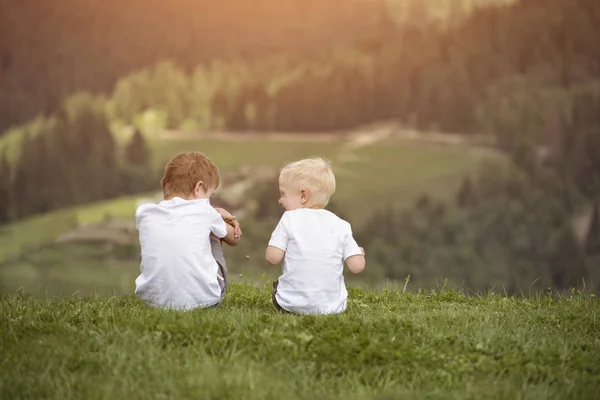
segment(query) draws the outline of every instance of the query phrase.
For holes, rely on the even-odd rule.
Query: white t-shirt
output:
[[[209,199],[187,200],[176,197],[170,200],[162,201],[158,204],[143,204],[136,210],[136,220],[141,248],[141,273],[136,280],[135,294],[142,300],[151,306],[178,309],[190,309],[215,305],[220,301],[221,289],[217,279],[218,265],[211,253],[210,238],[211,232],[220,239],[227,235],[226,225],[220,215],[210,204]]]
[[[279,305],[286,310],[302,314],[325,314],[342,312],[346,309],[348,296],[343,275],[344,263],[348,257],[363,254],[353,237],[350,224],[329,211],[322,209],[297,209],[292,211],[286,211],[273,232],[269,244],[285,251],[282,268],[282,273],[277,287],[276,300]]]

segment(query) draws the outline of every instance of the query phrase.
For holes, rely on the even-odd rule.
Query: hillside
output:
[[[0,398],[91,399],[122,398],[133,399],[168,398],[235,399],[422,399],[595,399],[600,395],[600,326],[597,321],[600,308],[595,298],[579,293],[544,295],[533,297],[507,297],[497,294],[467,297],[458,292],[434,290],[411,295],[398,290],[368,292],[350,289],[349,311],[344,315],[319,317],[282,315],[271,306],[269,284],[259,287],[233,285],[222,308],[185,313],[149,309],[132,297],[94,297],[59,299],[48,297],[31,297],[12,292],[0,295]]]
[[[391,24],[391,8],[378,1],[363,1],[338,13],[339,2],[266,1],[258,5],[244,0],[220,4],[214,13],[232,23],[231,41],[272,38],[291,48],[244,53],[224,35],[218,37],[220,50],[234,49],[235,57],[212,55],[200,43],[217,46],[202,18],[216,15],[192,12],[208,3],[185,0],[176,6],[158,1],[101,4],[63,0],[32,9],[30,2],[13,7],[5,0],[7,24],[0,24],[0,38],[26,56],[18,60],[0,46],[9,89],[1,100],[29,116],[42,112],[49,97],[57,107],[54,113],[9,130],[0,140],[0,224],[5,224],[0,252],[9,254],[0,276],[12,285],[71,280],[64,291],[93,290],[94,279],[106,290],[116,286],[126,294],[137,255],[131,243],[114,247],[56,242],[56,236],[78,237],[85,228],[76,218],[90,204],[155,191],[163,163],[177,151],[198,149],[213,157],[224,171],[249,166],[279,167],[286,161],[316,154],[332,158],[341,184],[332,207],[356,226],[356,238],[369,249],[369,267],[364,282],[403,281],[408,274],[420,288],[448,277],[450,286],[475,290],[538,291],[546,288],[598,290],[600,246],[600,78],[596,53],[600,22],[600,3],[596,0],[523,0],[506,7],[483,7],[464,18],[455,14],[473,1],[442,0],[445,17],[438,21],[422,0],[407,1],[405,23]],[[280,214],[275,187],[241,183],[257,190],[242,197],[260,205],[243,217],[249,230],[243,245],[228,253],[236,267],[261,272],[262,247]],[[478,162],[497,152],[461,144],[457,146],[417,143],[398,137],[380,137],[377,130],[364,129],[355,140],[348,133],[386,121],[400,131],[456,133],[487,138],[504,152],[504,166]],[[103,203],[102,222],[111,226],[93,226],[98,232],[118,226]],[[287,30],[299,20],[298,9],[306,11],[305,34]],[[36,48],[38,41],[47,45],[37,52],[15,45],[22,42]],[[323,39],[323,47],[303,43],[309,37]],[[581,229],[572,227],[582,214],[587,221]],[[130,213],[135,197],[124,198]],[[35,16],[42,11],[46,18],[36,24]],[[358,33],[348,27],[369,26]],[[105,89],[88,86],[102,81]],[[264,23],[277,15],[277,24]],[[168,53],[176,47],[185,54]],[[19,114],[11,111],[5,122]]]
[[[465,144],[448,145],[422,143],[390,137],[379,142],[342,141],[338,138],[330,141],[237,139],[233,140],[157,139],[150,142],[157,168],[179,151],[198,149],[210,156],[220,168],[224,181],[219,193],[240,186],[227,182],[229,175],[247,167],[266,167],[275,173],[286,162],[308,156],[319,155],[332,159],[337,176],[337,189],[331,203],[358,229],[370,220],[375,210],[392,201],[399,208],[410,206],[424,191],[438,198],[452,199],[463,176],[473,173],[487,162],[503,160],[493,153],[482,152]],[[97,290],[107,294],[114,290],[120,293],[131,293],[135,273],[139,268],[137,243],[132,243],[134,250],[124,250],[126,254],[119,257],[119,251],[106,247],[102,241],[86,245],[55,244],[60,236],[87,224],[97,224],[108,218],[131,221],[138,201],[154,193],[123,197],[113,200],[57,210],[0,227],[0,284],[14,289],[23,286],[29,291],[34,291],[41,287],[52,292],[72,293],[76,291],[91,293]],[[260,275],[265,269],[261,254],[271,226],[256,226],[256,217],[241,215],[240,222],[254,235],[247,236],[238,248],[228,250],[226,254],[229,260],[234,260],[233,269],[235,273]],[[241,202],[248,204],[260,202],[275,215],[280,215],[281,209],[277,202],[277,186],[273,183],[272,188],[273,194],[264,199],[253,193]],[[250,261],[240,264],[246,255],[251,255]],[[157,179],[156,190],[161,190]]]

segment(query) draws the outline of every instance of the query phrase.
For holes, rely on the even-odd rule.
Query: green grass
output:
[[[155,140],[150,141],[156,166],[162,165],[177,152],[188,150],[200,150],[210,156],[224,174],[244,165],[264,165],[280,167],[286,162],[317,155],[332,159],[337,178],[337,190],[332,200],[357,231],[369,218],[372,211],[380,206],[392,204],[397,208],[408,205],[424,192],[443,198],[451,198],[464,175],[474,172],[483,162],[497,159],[478,155],[465,146],[437,147],[393,140],[353,150],[346,149],[342,142],[299,142],[254,140],[232,141],[198,140]],[[60,210],[0,227],[0,281],[13,289],[22,286],[34,291],[47,289],[54,293],[56,288],[68,293],[79,291],[89,293],[98,290],[103,293],[131,293],[131,283],[140,266],[128,259],[114,264],[97,255],[105,250],[90,248],[74,250],[70,246],[44,247],[52,244],[61,235],[81,223],[99,222],[108,215],[123,218],[133,218],[138,198],[145,196],[141,195]],[[235,252],[264,247],[269,238],[259,243],[244,243],[240,248],[227,250]],[[237,266],[240,272],[245,274],[252,270],[261,272],[259,260],[251,258],[252,268]]]
[[[30,293],[69,297],[75,294],[83,296],[96,295],[128,295],[135,291],[135,280],[140,272],[139,247],[127,245],[119,246],[94,243],[62,243],[43,247],[35,251],[26,252],[17,259],[0,264],[0,290],[20,290]],[[231,255],[235,248],[226,248],[225,253],[229,269],[229,278],[231,282],[259,282],[264,278],[276,279],[281,268],[269,266],[263,259],[251,261],[252,266],[237,264],[231,261]]]
[[[339,316],[297,316],[277,313],[270,303],[270,292],[267,286],[233,285],[222,308],[182,313],[147,308],[133,297],[113,297],[59,298],[30,296],[15,292],[0,294],[0,398],[95,399],[121,398],[136,399],[174,398],[223,399],[512,399],[591,399],[600,397],[600,307],[593,296],[576,293],[563,295],[510,298],[492,294],[480,297],[468,297],[458,292],[446,291],[423,294],[405,294],[398,291],[365,292],[357,289],[350,289],[349,311]]]
[[[201,150],[212,158],[223,173],[230,172],[243,165],[264,165],[280,167],[287,162],[314,155],[327,157],[333,160],[338,182],[333,200],[356,227],[368,220],[371,210],[385,204],[400,206],[408,205],[424,192],[443,197],[451,197],[463,176],[476,170],[486,158],[471,154],[467,148],[461,146],[438,148],[403,142],[387,142],[355,150],[348,161],[341,157],[349,155],[339,143],[275,142],[253,140],[234,142],[176,140],[152,141],[156,167],[162,164],[176,153],[185,150]],[[109,214],[118,217],[133,218],[138,196],[130,196],[111,201],[61,210],[0,227],[0,264],[29,250],[51,242],[79,222],[97,222]]]
[[[80,223],[92,223],[101,221],[107,215],[122,218],[133,218],[136,206],[136,200],[139,196],[129,196],[110,201],[65,209],[30,218],[8,225],[0,226],[0,264],[46,244],[54,242],[60,235],[72,229]]]
[[[314,155],[318,155],[333,158],[340,147],[340,143],[288,141],[251,140],[228,141],[193,139],[169,140],[154,139],[149,141],[150,148],[152,149],[154,166],[161,169],[169,159],[178,153],[184,151],[201,151],[213,160],[221,172],[229,172],[242,165],[264,165],[283,166],[283,163]]]
[[[373,208],[389,204],[399,207],[408,205],[425,192],[434,196],[447,198],[453,196],[457,186],[466,174],[472,173],[480,167],[483,161],[496,162],[503,159],[475,153],[468,145],[460,145],[440,147],[395,140],[389,140],[354,150],[349,150],[344,147],[343,142],[284,142],[255,140],[233,141],[229,142],[209,140],[159,140],[152,144],[155,163],[160,166],[176,153],[186,150],[197,150],[209,155],[222,172],[229,172],[243,165],[266,165],[280,168],[287,162],[293,161],[312,156],[326,157],[332,160],[337,182],[337,189],[332,199],[351,219],[352,224],[360,225],[368,219]]]
[[[106,295],[121,295],[133,293],[135,288],[135,280],[140,271],[139,254],[139,248],[116,247],[92,243],[83,244],[61,244],[45,247],[36,251],[23,254],[19,259],[4,263],[0,269],[0,285],[9,290],[19,289],[31,293],[59,294],[68,297],[76,293],[83,295],[101,294]]]

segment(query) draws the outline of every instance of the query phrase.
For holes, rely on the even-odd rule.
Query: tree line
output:
[[[580,238],[573,226],[573,215],[569,208],[569,188],[564,185],[555,170],[546,166],[530,171],[515,163],[506,168],[491,168],[481,171],[474,179],[466,177],[453,202],[439,201],[424,195],[408,210],[397,210],[391,205],[375,213],[368,226],[358,233],[359,238],[369,250],[369,259],[374,268],[380,268],[384,278],[403,281],[408,276],[416,282],[433,285],[441,277],[448,278],[452,285],[471,290],[505,290],[510,293],[533,290],[584,288],[598,291],[598,264],[600,232],[597,203],[593,207],[592,222]]]
[[[89,95],[82,94],[73,97],[57,114],[32,126],[21,146],[20,156],[17,163],[9,162],[7,150],[0,157],[0,224],[60,208],[93,202],[127,194],[137,193],[153,189],[160,178],[150,166],[151,154],[142,134],[138,131],[134,132],[129,143],[120,151],[110,130],[103,102]]]
[[[208,64],[215,59],[249,61],[280,53],[287,53],[302,56],[340,46],[348,47],[370,38],[386,37],[399,24],[423,25],[432,19],[439,26],[441,17],[456,19],[468,13],[472,7],[484,0],[437,0],[428,5],[420,0],[347,0],[342,4],[335,0],[308,1],[302,0],[229,0],[217,3],[207,0],[180,0],[176,4],[159,0],[131,0],[126,3],[116,0],[83,3],[77,0],[31,1],[1,0],[0,5],[0,93],[0,131],[25,122],[41,113],[47,116],[58,110],[66,97],[75,92],[109,93],[122,76],[169,59],[189,72],[199,64]],[[484,3],[504,2],[506,0],[488,0]]]
[[[546,121],[551,114],[562,114],[564,123],[568,123],[575,99],[582,91],[588,91],[587,96],[597,96],[600,74],[596,59],[596,38],[600,33],[600,6],[593,0],[549,0],[523,0],[513,5],[478,9],[462,23],[442,29],[431,24],[398,26],[348,46],[316,48],[309,54],[299,55],[281,54],[249,59],[209,62],[197,64],[181,63],[175,57],[120,78],[109,96],[110,117],[130,122],[140,113],[150,108],[159,109],[167,115],[166,128],[196,130],[206,129],[313,132],[339,130],[386,119],[395,119],[417,128],[456,132],[494,132],[502,146],[511,146],[524,130],[539,137],[546,127]]]
[[[352,45],[313,47],[310,53],[295,55],[288,53],[209,61],[193,58],[177,57],[167,53],[167,61],[132,72],[133,68],[120,70],[125,77],[110,79],[115,85],[109,96],[109,117],[131,122],[136,115],[150,108],[160,109],[167,114],[166,127],[174,129],[207,129],[293,131],[327,131],[344,129],[385,119],[394,119],[419,128],[458,132],[497,132],[501,145],[509,145],[522,129],[533,132],[543,128],[547,114],[571,112],[573,87],[598,86],[600,71],[596,61],[596,38],[600,33],[600,7],[595,0],[523,0],[510,6],[479,8],[459,24],[441,28],[431,23],[392,25],[367,37],[355,40]],[[6,96],[12,108],[27,96],[25,92],[16,97]],[[381,19],[392,19],[384,6],[376,14]],[[27,87],[42,88],[35,79],[43,79],[41,75],[28,81]],[[67,94],[72,86],[66,85],[53,91]],[[31,101],[28,106],[38,111],[47,109]],[[103,75],[86,73],[86,77],[100,80]],[[183,8],[170,11],[182,18]],[[337,8],[330,4],[327,9],[331,13]],[[348,9],[367,12],[358,6]]]

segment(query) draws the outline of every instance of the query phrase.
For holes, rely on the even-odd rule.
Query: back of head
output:
[[[310,197],[309,206],[316,206],[325,207],[328,203],[336,188],[336,183],[335,176],[331,167],[331,162],[322,158],[315,157],[302,160],[287,164],[281,171],[279,179],[280,185],[289,185],[300,189],[307,189],[310,193]]]
[[[218,169],[209,158],[199,152],[185,152],[177,155],[167,163],[161,183],[165,199],[170,199],[176,196],[186,198],[193,193],[196,183],[202,180],[204,188],[218,188],[220,182],[220,178]]]

